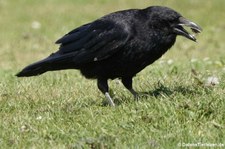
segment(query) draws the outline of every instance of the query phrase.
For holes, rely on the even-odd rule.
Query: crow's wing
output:
[[[124,25],[120,24],[116,24],[115,22],[111,21],[102,20],[98,20],[91,23],[87,24],[73,30],[64,36],[60,39],[56,41],[57,44],[61,44],[60,49],[59,47],[59,52],[63,54],[68,54],[70,53],[74,55],[74,61],[77,63],[85,63],[93,61],[100,61],[107,58],[111,56],[124,46],[127,42],[129,38],[129,30]]]

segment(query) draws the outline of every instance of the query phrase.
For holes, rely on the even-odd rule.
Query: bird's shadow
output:
[[[183,96],[196,94],[200,94],[201,92],[195,87],[184,86],[180,86],[168,87],[162,84],[159,85],[153,90],[145,92],[141,92],[139,93],[147,96],[152,96],[156,97],[156,98],[164,95],[169,97],[170,96],[176,93],[182,94]]]
[[[163,84],[159,84],[161,85],[157,85],[153,90],[142,92],[138,92],[139,96],[138,100],[144,100],[148,99],[152,97],[156,98],[165,97],[165,96],[169,98],[176,94],[180,94],[184,96],[197,95],[203,94],[202,93],[202,89],[198,89],[202,87],[196,86],[191,86],[193,87],[187,86],[183,86],[179,85],[179,86],[168,87]],[[127,102],[133,102],[135,99],[132,100],[130,97],[125,97],[125,96],[121,98],[122,97],[117,97],[113,96],[113,99],[116,105],[120,105]],[[108,105],[107,102],[108,101],[103,101],[102,104],[104,106]],[[203,91],[204,89],[207,93],[209,91],[207,88],[203,88]]]

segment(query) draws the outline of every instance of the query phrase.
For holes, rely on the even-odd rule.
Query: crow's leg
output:
[[[136,101],[138,98],[138,93],[133,89],[132,84],[132,77],[123,77],[122,80],[123,85],[132,93]]]
[[[115,106],[115,105],[112,99],[109,94],[109,90],[108,92],[109,89],[107,81],[107,79],[98,79],[97,81],[98,89],[104,94],[110,105],[111,106]]]

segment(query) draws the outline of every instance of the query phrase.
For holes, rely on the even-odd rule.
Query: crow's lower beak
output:
[[[196,41],[196,39],[194,35],[189,33],[183,28],[183,26],[190,27],[192,31],[192,32],[197,33],[201,33],[202,30],[200,26],[199,26],[195,23],[188,20],[182,17],[180,17],[179,20],[179,24],[177,24],[174,28],[174,32],[178,35],[184,36],[185,37],[193,41]]]

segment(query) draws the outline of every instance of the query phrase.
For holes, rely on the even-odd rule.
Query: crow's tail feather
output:
[[[74,64],[72,60],[74,55],[72,54],[58,55],[60,54],[53,54],[48,57],[42,60],[27,66],[20,72],[15,75],[18,77],[27,77],[39,75],[44,73],[48,71],[51,71],[65,69],[70,69],[74,68],[76,69]]]
[[[49,68],[47,64],[43,62],[37,62],[35,63],[30,65],[26,67],[20,72],[15,75],[18,77],[26,77],[39,75],[46,72],[47,70],[48,72],[48,68]]]

